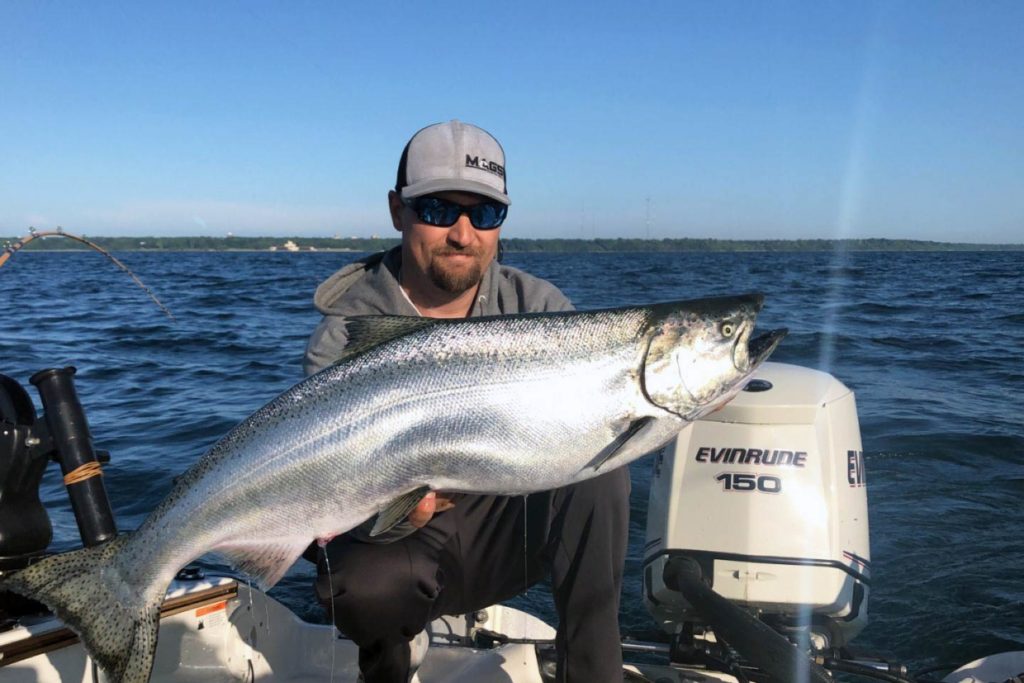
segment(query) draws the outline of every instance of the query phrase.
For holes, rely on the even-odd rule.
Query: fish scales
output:
[[[644,401],[630,377],[639,362],[635,340],[645,316],[634,310],[621,314],[585,314],[582,326],[561,318],[501,318],[474,325],[436,325],[411,334],[398,343],[384,344],[343,365],[327,369],[311,381],[285,393],[236,427],[197,467],[180,480],[164,506],[155,513],[137,532],[134,547],[149,553],[154,548],[166,548],[165,555],[145,563],[136,557],[133,567],[165,566],[168,582],[183,562],[238,538],[286,538],[300,550],[308,544],[310,527],[317,537],[336,535],[376,512],[380,499],[391,499],[420,486],[490,493],[524,493],[524,481],[532,484],[529,491],[554,487],[570,473],[535,454],[554,454],[570,447],[596,450],[613,438],[577,416],[594,416],[599,421],[619,404],[634,405]],[[347,468],[339,468],[336,453],[345,452]],[[472,435],[472,444],[459,443],[459,434]],[[290,540],[299,528],[307,534],[300,539]],[[300,494],[288,499],[282,489]],[[288,424],[289,435],[281,434],[282,424]],[[629,412],[616,417],[628,421]]]
[[[105,546],[51,558],[4,579],[4,587],[41,599],[75,630],[113,682],[142,683],[148,679],[156,637],[155,616],[167,585],[178,569],[205,552],[220,552],[264,587],[274,584],[312,539],[332,537],[357,525],[404,495],[421,488],[510,495],[562,487],[624,464],[664,444],[686,424],[729,399],[782,338],[782,331],[750,339],[761,296],[750,295],[601,311],[524,315],[451,321],[382,317],[349,320],[350,345],[338,363],[294,386],[236,426],[190,469],[136,531]]]

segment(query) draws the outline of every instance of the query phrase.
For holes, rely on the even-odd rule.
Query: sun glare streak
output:
[[[875,119],[879,103],[877,93],[877,76],[879,71],[881,44],[880,18],[876,16],[869,27],[865,41],[864,62],[853,115],[849,145],[843,176],[833,238],[837,240],[849,239],[859,225],[865,202],[864,184],[866,172],[871,126]],[[837,242],[829,269],[823,300],[824,308],[823,332],[819,346],[818,368],[826,372],[832,372],[840,306],[847,289],[846,275],[851,262],[849,250],[843,242]]]

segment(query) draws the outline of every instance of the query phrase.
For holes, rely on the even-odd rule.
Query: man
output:
[[[559,681],[622,681],[618,607],[628,528],[629,473],[623,468],[577,485],[524,497],[429,493],[403,524],[372,540],[367,533],[373,521],[331,542],[319,556],[316,592],[340,630],[359,645],[359,666],[366,683],[405,683],[410,675],[410,641],[439,615],[470,612],[513,597],[549,572],[559,618],[556,645]],[[489,132],[452,120],[422,129],[407,143],[400,160],[395,189],[388,194],[392,223],[402,236],[401,246],[342,268],[318,287],[314,303],[325,316],[310,339],[303,367],[308,375],[330,364],[346,345],[345,316],[385,314],[447,318],[572,309],[566,297],[552,284],[496,262],[500,228],[509,207],[503,150]]]

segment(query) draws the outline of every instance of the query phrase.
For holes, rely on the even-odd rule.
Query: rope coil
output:
[[[65,485],[68,486],[81,482],[96,476],[104,476],[99,461],[92,461],[83,464],[65,475],[64,480]]]

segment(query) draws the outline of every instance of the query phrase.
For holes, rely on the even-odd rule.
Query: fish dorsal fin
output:
[[[615,456],[626,444],[629,441],[640,433],[649,423],[653,421],[653,417],[645,416],[632,421],[623,432],[613,439],[611,443],[599,452],[597,456],[588,463],[588,467],[592,468],[596,471]]]
[[[408,316],[384,315],[346,316],[345,324],[348,341],[340,357],[336,360],[335,364],[352,357],[380,344],[406,335],[421,329],[437,324],[437,319]]]
[[[379,536],[405,520],[429,491],[429,487],[423,486],[401,496],[390,503],[379,512],[375,524],[369,533],[370,537]]]
[[[295,562],[309,543],[309,539],[296,536],[287,538],[270,538],[245,542],[241,541],[225,542],[212,550],[225,557],[237,569],[252,577],[261,589],[266,590],[276,584],[284,574]]]

